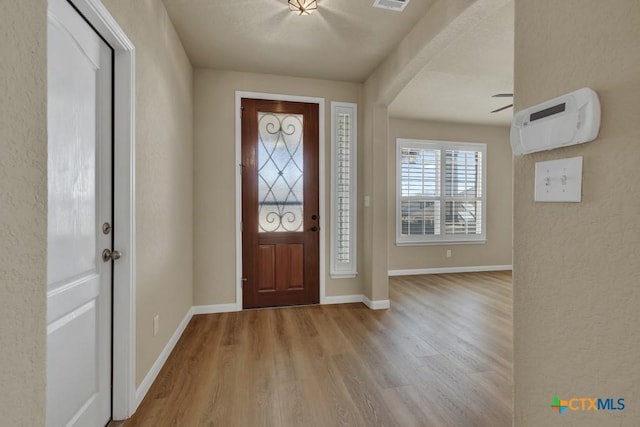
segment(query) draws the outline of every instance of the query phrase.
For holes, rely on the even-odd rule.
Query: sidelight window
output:
[[[332,176],[331,180],[332,196],[332,215],[331,222],[332,228],[331,241],[331,276],[336,277],[355,277],[357,273],[356,250],[357,212],[356,208],[357,192],[357,105],[350,103],[342,103],[332,102]]]

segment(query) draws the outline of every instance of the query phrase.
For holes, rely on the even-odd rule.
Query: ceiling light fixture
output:
[[[318,9],[317,0],[288,0],[290,10],[295,12],[301,16],[309,15]]]

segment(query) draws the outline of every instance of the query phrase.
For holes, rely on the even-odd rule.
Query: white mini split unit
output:
[[[592,89],[584,88],[578,90],[516,113],[512,122],[510,138],[514,155],[520,155],[589,142],[597,138],[600,126],[601,110],[598,95]]]

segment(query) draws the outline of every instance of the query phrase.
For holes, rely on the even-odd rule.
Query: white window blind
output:
[[[356,250],[356,205],[357,197],[356,193],[357,173],[357,104],[332,102],[332,192],[331,275],[335,277],[354,277],[357,273]]]
[[[479,144],[397,139],[397,206],[396,241],[398,245],[425,244],[438,244],[444,242],[484,242],[486,238],[485,227],[485,208],[486,144]]]

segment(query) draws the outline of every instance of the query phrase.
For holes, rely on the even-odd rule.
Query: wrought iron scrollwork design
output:
[[[294,114],[262,113],[258,114],[258,176],[259,216],[258,222],[259,232],[295,232],[303,230],[303,174],[304,170],[303,161],[303,116]]]

